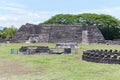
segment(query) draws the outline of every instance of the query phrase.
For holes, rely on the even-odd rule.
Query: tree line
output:
[[[17,30],[17,28],[13,27],[8,28],[6,27],[2,30],[0,30],[0,39],[8,40],[13,37],[14,33],[15,34]]]
[[[104,14],[95,14],[89,13],[86,13],[82,14],[75,15],[69,14],[59,14],[54,16],[43,23],[40,24],[57,24],[72,25],[78,25],[82,26],[87,25],[87,26],[94,25],[99,28],[105,39],[107,40],[120,39],[120,20],[110,15]]]

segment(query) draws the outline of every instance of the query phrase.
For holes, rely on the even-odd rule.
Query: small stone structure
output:
[[[48,46],[23,46],[19,49],[19,53],[31,55],[29,54],[38,54],[45,53],[49,53],[50,49],[49,50]]]
[[[78,46],[77,43],[57,43],[56,46],[57,49],[64,49],[64,52],[62,53],[67,54],[71,54],[73,50],[74,51],[76,52],[73,52],[77,54],[78,50]]]
[[[102,63],[115,64],[120,64],[120,51],[114,50],[116,51],[108,50],[86,50],[88,51],[84,51],[82,57],[83,60],[91,62]]]
[[[56,46],[56,48],[64,48],[62,49],[67,48],[78,48],[78,44],[76,43],[57,43]]]
[[[120,40],[105,40],[105,43],[108,45],[120,45]]]
[[[13,37],[10,41],[11,42],[22,43],[26,43],[24,42],[29,43],[66,43],[73,42],[86,44],[97,43],[104,43],[104,38],[99,29],[95,26],[85,26],[69,25],[38,25],[30,24],[26,23],[28,24],[21,26],[21,27]]]
[[[78,47],[77,43],[57,43],[55,48],[50,48],[47,46],[23,46],[20,48],[18,49],[20,50],[17,50],[19,52],[13,52],[16,50],[13,49],[12,48],[11,54],[16,54],[14,53],[21,54],[25,54],[29,55],[34,54],[47,54],[45,53],[50,54],[69,54],[73,53],[74,54],[75,53],[76,55],[78,51]]]

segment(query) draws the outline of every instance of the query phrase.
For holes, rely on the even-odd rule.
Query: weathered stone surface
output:
[[[45,53],[49,53],[50,50],[48,46],[22,46],[19,50],[20,53],[25,54],[30,54],[28,55],[32,54],[36,54]]]
[[[45,43],[59,43],[57,42],[62,43],[75,42],[80,43],[100,43],[104,42],[104,38],[100,31],[99,30],[96,26],[83,26],[67,25],[35,25],[26,23],[28,24],[21,26],[21,27],[14,36],[11,40],[11,42],[30,42]]]
[[[86,50],[88,51],[84,51],[82,57],[83,60],[91,62],[101,63],[114,64],[120,64],[120,51],[114,50],[115,51],[109,50]]]

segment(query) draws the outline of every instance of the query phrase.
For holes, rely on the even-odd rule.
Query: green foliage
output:
[[[6,27],[2,30],[0,30],[0,38],[3,39],[8,39],[12,38],[12,36],[16,33],[17,29],[18,28],[12,27],[8,28]]]
[[[73,21],[75,18],[73,15],[69,14],[57,14],[59,15],[54,16],[50,19],[47,21],[43,23],[47,24],[74,24]]]
[[[0,39],[5,39],[5,34],[4,36],[3,30],[0,30]]]
[[[120,20],[119,20],[112,16],[104,14],[97,14],[85,13],[83,14],[74,15],[68,14],[59,14],[55,16],[54,16],[50,19],[44,22],[43,24],[57,24],[72,25],[82,25],[80,26],[89,25],[96,25],[101,31],[105,39],[109,40],[118,39],[120,38]]]

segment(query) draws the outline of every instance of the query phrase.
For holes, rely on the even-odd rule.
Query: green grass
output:
[[[120,65],[108,64],[104,64],[88,62],[81,60],[81,56],[83,51],[85,50],[92,49],[111,49],[116,50],[114,49],[120,50],[120,46],[116,45],[111,46],[96,44],[89,45],[85,45],[79,44],[79,53],[75,55],[76,54],[68,55],[22,55],[10,54],[10,49],[12,48],[17,49],[24,45],[40,45],[49,46],[50,48],[54,48],[55,46],[55,44],[1,44],[0,47],[0,60],[2,63],[3,59],[5,61],[11,61],[12,64],[14,60],[15,61],[19,63],[22,63],[32,70],[29,73],[25,74],[12,74],[15,72],[7,73],[10,75],[4,76],[7,75],[6,74],[4,70],[0,70],[0,80],[118,80],[120,79],[119,74],[120,76]],[[9,64],[8,67],[7,65],[8,69],[11,68]],[[16,65],[15,64],[15,68],[12,69],[17,69]],[[3,64],[7,64],[9,63],[5,63]],[[5,75],[3,76],[1,76],[1,75]],[[1,67],[1,63],[0,64]],[[22,72],[22,69],[21,70]]]

